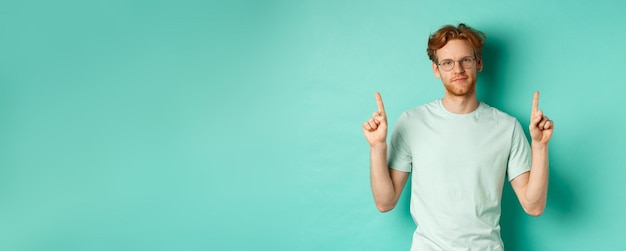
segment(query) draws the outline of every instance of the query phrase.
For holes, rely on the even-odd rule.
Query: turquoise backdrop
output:
[[[624,246],[626,153],[625,70],[626,18],[624,1],[495,1],[265,1],[135,0],[53,1],[30,0],[0,2],[0,250],[408,250],[415,226],[409,214],[407,192],[393,211],[382,215],[374,207],[369,184],[369,149],[360,127],[376,108],[374,92],[381,91],[392,127],[400,112],[443,96],[441,82],[434,77],[425,50],[428,36],[444,24],[464,22],[485,32],[488,37],[484,51],[484,70],[479,76],[479,98],[518,118],[523,125],[528,125],[534,90],[541,91],[540,107],[557,124],[550,148],[550,185],[547,209],[540,218],[525,215],[507,183],[503,200],[502,232],[507,250],[622,250]]]

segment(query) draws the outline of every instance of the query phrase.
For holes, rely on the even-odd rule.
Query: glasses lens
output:
[[[462,67],[468,69],[466,68],[471,68],[473,66],[474,62],[473,58],[469,57],[462,59],[461,61]]]
[[[450,71],[454,66],[455,62],[451,60],[445,60],[440,63],[441,68],[445,71]]]
[[[466,69],[472,68],[474,65],[475,59],[472,57],[466,57],[458,61],[461,66]],[[445,71],[449,71],[453,69],[455,65],[456,61],[451,60],[447,59],[449,60],[444,60],[439,63],[440,68]]]

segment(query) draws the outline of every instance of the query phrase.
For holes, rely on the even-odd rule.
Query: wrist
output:
[[[382,143],[377,143],[370,145],[370,149],[373,151],[386,151],[387,146],[386,142],[380,142]]]
[[[540,141],[535,141],[533,140],[531,144],[531,148],[534,150],[547,150],[548,146],[548,143],[538,142]]]

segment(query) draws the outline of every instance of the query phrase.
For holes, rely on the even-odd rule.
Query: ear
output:
[[[437,64],[434,62],[432,62],[432,67],[434,74],[436,78],[441,78],[440,72],[439,72]]]
[[[477,72],[481,72],[483,67],[482,62],[482,58],[481,58],[477,60]]]

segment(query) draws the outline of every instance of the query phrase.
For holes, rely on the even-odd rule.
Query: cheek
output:
[[[441,74],[440,78],[444,81],[448,81],[449,77],[445,74]]]

